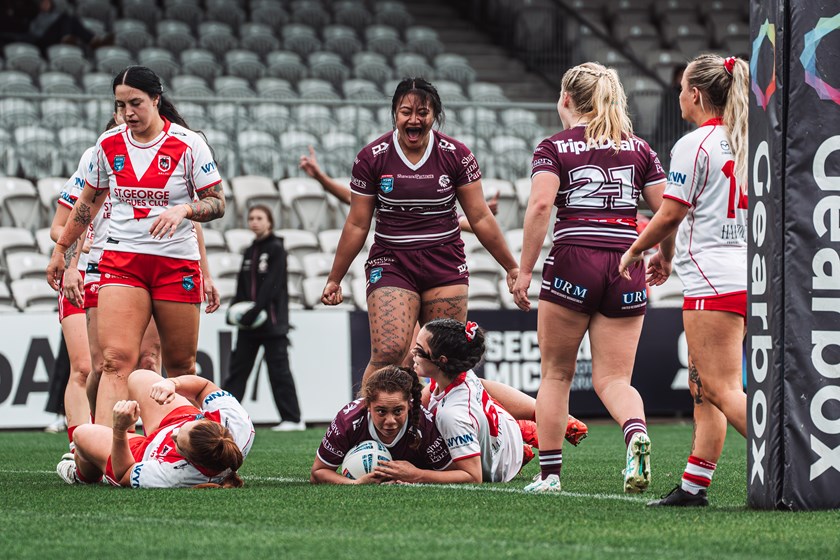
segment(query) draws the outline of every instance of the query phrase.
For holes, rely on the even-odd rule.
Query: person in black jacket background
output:
[[[282,240],[273,234],[274,222],[270,208],[262,205],[255,205],[249,209],[248,225],[257,238],[246,250],[238,277],[236,294],[232,303],[243,301],[254,301],[256,306],[241,317],[237,337],[236,347],[232,355],[229,373],[223,384],[223,388],[241,401],[260,346],[264,348],[266,364],[275,402],[281,417],[281,423],[271,429],[278,431],[292,431],[305,429],[305,423],[301,421],[301,417],[294,379],[290,370],[288,352],[289,318],[287,280],[287,255]],[[262,309],[266,311],[268,318],[260,327],[252,329],[244,328],[252,325]]]

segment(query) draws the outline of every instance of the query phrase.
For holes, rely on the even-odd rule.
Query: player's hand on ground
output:
[[[333,281],[328,281],[322,293],[321,301],[326,305],[337,305],[343,302],[343,297],[340,283]]]
[[[65,270],[63,277],[63,295],[75,306],[82,309],[84,305],[84,281],[78,269],[72,267]]]
[[[179,204],[166,210],[157,217],[151,226],[149,231],[152,237],[156,239],[162,239],[166,237],[172,237],[180,224],[185,218],[188,212],[187,204]]]
[[[634,253],[629,249],[622,255],[618,270],[619,274],[627,280],[631,280],[630,268],[633,266],[639,266],[635,263],[644,262],[644,257],[642,253]]]
[[[65,254],[54,250],[50,259],[50,261],[46,270],[46,278],[49,285],[56,291],[60,290],[61,281],[65,268]]]
[[[303,155],[300,158],[299,167],[310,177],[316,178],[321,174],[321,170],[317,161],[315,151],[313,147],[309,145],[309,156]]]
[[[205,276],[203,280],[204,286],[204,295],[206,304],[205,313],[209,314],[215,312],[220,306],[220,294],[213,281],[209,276]]]
[[[524,272],[520,270],[511,291],[516,305],[523,311],[529,311],[531,307],[531,303],[528,297],[528,292],[530,285],[532,276],[532,272]]]
[[[175,383],[169,379],[164,379],[152,385],[150,392],[150,398],[154,400],[161,405],[165,405],[170,403],[174,400],[177,393]]]
[[[419,469],[407,461],[399,460],[392,460],[390,461],[382,461],[376,466],[373,472],[378,474],[389,481],[396,481],[413,483],[418,482],[421,474]]]
[[[354,480],[353,484],[380,484],[386,481],[379,473],[374,471],[363,476],[358,479]]]
[[[661,253],[662,252],[657,251],[650,260],[648,264],[646,282],[651,286],[658,286],[664,284],[669,277],[672,271],[672,263],[664,258]]]
[[[124,432],[135,426],[139,417],[140,411],[139,403],[131,400],[120,400],[115,403],[113,411],[113,430]]]

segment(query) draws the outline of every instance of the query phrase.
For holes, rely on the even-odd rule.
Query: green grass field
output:
[[[691,436],[690,424],[657,424],[651,426],[653,482],[649,493],[639,498],[622,494],[623,440],[615,424],[595,425],[579,448],[566,449],[562,480],[564,492],[558,495],[525,495],[521,490],[539,469],[535,460],[512,483],[475,486],[312,486],[307,482],[310,465],[323,431],[315,428],[301,433],[275,433],[262,429],[241,472],[247,486],[238,490],[132,490],[98,486],[68,486],[55,475],[54,466],[66,448],[66,437],[36,432],[0,432],[0,512],[1,558],[87,558],[353,558],[629,558],[831,558],[840,556],[840,511],[799,513],[755,511],[746,508],[746,451],[743,438],[733,431],[713,481],[710,508],[682,510],[645,508],[645,502],[670,490],[677,483],[684,467]]]

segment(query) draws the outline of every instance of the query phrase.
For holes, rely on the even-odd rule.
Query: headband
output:
[[[465,328],[465,333],[467,340],[471,342],[475,337],[476,333],[478,329],[478,325],[476,322],[468,321]]]
[[[738,59],[734,56],[730,56],[725,59],[723,65],[727,73],[731,76],[733,75],[733,70]]]

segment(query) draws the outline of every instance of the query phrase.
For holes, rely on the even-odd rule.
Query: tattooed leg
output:
[[[394,287],[383,287],[372,292],[368,298],[368,307],[371,341],[371,357],[365,372],[365,379],[372,371],[391,364],[400,364],[409,350],[420,307],[420,296],[414,292]]]
[[[455,285],[453,286],[445,286],[431,289],[422,294],[422,306],[420,318],[422,324],[437,318],[451,318],[463,322],[467,319],[468,285]]]
[[[727,426],[726,416],[704,396],[701,375],[693,360],[689,356],[689,386],[694,402],[694,427],[692,436],[691,455],[716,463],[720,457],[725,439]]]

